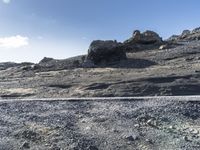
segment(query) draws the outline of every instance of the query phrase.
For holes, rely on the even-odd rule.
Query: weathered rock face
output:
[[[0,70],[4,70],[8,68],[17,66],[18,64],[11,62],[7,62],[3,63],[0,63]]]
[[[34,65],[33,70],[38,71],[48,71],[57,70],[70,69],[77,68],[81,67],[81,65],[84,61],[86,56],[84,55],[80,55],[80,56],[68,58],[69,59],[63,59],[59,60],[51,58],[46,58],[48,57],[43,58],[39,63]]]
[[[162,45],[165,44],[165,43],[160,36],[156,33],[152,31],[150,31],[148,30],[142,33],[141,34],[139,30],[135,30],[133,33],[132,37],[131,38],[127,40],[123,43],[125,51],[128,52],[133,52],[142,50],[157,49]]]
[[[122,44],[117,42],[118,41],[111,41],[113,40],[106,41],[96,40],[98,41],[93,41],[90,46],[88,52],[87,61],[92,61],[95,65],[103,63],[113,62],[123,60],[121,59],[126,59],[126,53],[124,52]]]
[[[162,38],[156,33],[152,31],[147,31],[141,34],[141,38],[137,41],[136,40],[137,43],[148,44],[162,43]],[[132,38],[135,39],[135,37]]]
[[[182,34],[170,37],[167,41],[179,41],[177,42],[185,41],[190,42],[188,41],[193,41],[200,40],[200,27],[196,28],[193,30],[192,31],[188,30],[184,30],[182,33]]]
[[[191,33],[200,33],[200,27],[193,29]]]
[[[190,30],[184,30],[181,35],[183,37],[188,35],[189,33],[190,35]]]
[[[181,40],[182,39],[190,41],[196,40],[200,40],[200,26],[199,28],[195,28],[195,29],[189,32],[188,33],[187,35],[186,33],[184,37],[181,36]]]
[[[25,67],[33,65],[33,63],[26,62],[20,63],[8,62],[4,62],[6,63],[0,63],[0,70],[5,70],[9,68],[16,67]]]
[[[39,63],[39,64],[46,63],[47,63],[54,60],[53,58],[44,57]]]
[[[176,41],[179,37],[179,35],[173,35],[166,40],[168,41]]]
[[[139,30],[135,30],[133,33],[133,34],[132,38],[131,38],[124,43],[129,43],[129,42],[133,43],[142,44],[156,44],[161,43],[163,42],[161,37],[156,33],[152,31],[150,31],[148,30],[142,33],[141,34]]]
[[[132,36],[135,41],[140,41],[142,37],[141,38],[141,34],[139,30],[136,30],[134,31]]]

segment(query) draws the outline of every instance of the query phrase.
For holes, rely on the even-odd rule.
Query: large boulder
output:
[[[90,46],[88,52],[87,59],[85,60],[90,61],[91,61],[96,65],[103,63],[106,63],[119,61],[123,59],[126,59],[126,54],[121,43],[116,42],[118,41],[107,40],[109,41],[95,40],[97,41],[93,41]]]
[[[150,31],[148,30],[142,33],[139,32],[141,31],[136,30],[135,32],[134,30],[133,36],[133,38],[132,36],[134,42],[144,44],[149,44],[162,43],[162,38],[156,33],[152,31]]]
[[[144,50],[157,49],[162,45],[165,44],[165,43],[160,36],[156,33],[152,31],[150,31],[148,30],[142,33],[138,30],[135,30],[133,33],[132,37],[127,40],[123,43],[125,51],[129,52],[136,51]]]

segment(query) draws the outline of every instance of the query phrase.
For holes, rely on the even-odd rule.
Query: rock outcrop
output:
[[[114,62],[119,61],[125,59],[126,59],[126,54],[124,50],[123,49],[122,44],[117,42],[118,41],[111,41],[113,40],[106,41],[96,40],[98,41],[93,41],[90,46],[88,51],[87,60],[85,61],[91,61],[96,65],[104,63]]]
[[[194,29],[190,32],[192,33],[196,34],[194,33],[200,33],[200,27],[198,27]]]
[[[176,41],[179,37],[179,35],[173,35],[166,40],[168,41]]]
[[[137,43],[145,44],[149,44],[162,43],[162,38],[156,33],[152,31],[147,31],[141,34],[140,32],[136,31],[135,31],[133,36],[133,40]]]
[[[195,29],[190,31],[191,30],[185,30],[181,33],[183,34],[177,35],[175,35],[169,38],[167,41],[173,41],[180,42],[187,41],[187,42],[200,40],[200,27],[196,28]]]
[[[33,63],[25,62],[21,63],[7,62],[3,62],[5,63],[0,63],[0,70],[5,70],[9,68],[16,67],[25,67],[33,65]]]
[[[150,31],[148,30],[142,33],[138,30],[135,30],[133,33],[132,37],[129,39],[125,41],[124,40],[123,46],[124,44],[124,48],[126,52],[133,52],[143,50],[158,49],[161,45],[165,44],[165,43],[160,36],[156,33],[152,31]]]
[[[102,64],[107,64],[111,62],[114,62],[126,59],[126,52],[143,50],[154,49],[158,49],[161,45],[165,44],[164,43],[161,37],[156,33],[148,30],[142,33],[141,34],[139,30],[135,30],[133,33],[132,37],[124,42],[125,43],[118,43],[120,42],[110,40],[106,41],[98,40],[92,42],[89,48],[87,57],[86,61],[83,66],[92,66]]]
[[[186,37],[189,33],[190,35],[190,30],[184,30],[181,35],[182,38]]]
[[[50,71],[57,70],[70,69],[82,67],[82,65],[85,59],[85,55],[81,55],[81,56],[74,57],[66,59],[59,60],[51,58],[45,57],[37,64],[34,65],[33,70],[38,71]]]
[[[129,40],[125,41],[125,43],[129,43],[142,44],[161,44],[163,42],[161,37],[156,33],[152,31],[150,31],[148,30],[142,33],[141,34],[139,30],[135,30],[133,33],[133,35]]]

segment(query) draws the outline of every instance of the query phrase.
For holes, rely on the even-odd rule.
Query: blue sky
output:
[[[61,59],[86,53],[89,45],[92,40],[99,39],[115,39],[119,41],[123,41],[130,37],[134,29],[138,29],[142,31],[149,30],[153,30],[159,33],[164,38],[166,38],[173,34],[180,34],[185,29],[192,29],[200,26],[200,0],[117,0],[1,0],[0,5],[0,62],[11,61],[19,62],[26,61],[37,62],[46,56]]]

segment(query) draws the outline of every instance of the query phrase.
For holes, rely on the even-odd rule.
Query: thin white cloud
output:
[[[18,35],[14,36],[8,37],[3,37],[1,38],[0,36],[0,48],[18,48],[23,47],[29,45],[29,38],[27,37],[25,37]]]
[[[85,37],[80,38],[83,40],[89,40],[89,38]]]
[[[2,3],[8,4],[12,1],[10,0],[1,0],[4,2]]]

